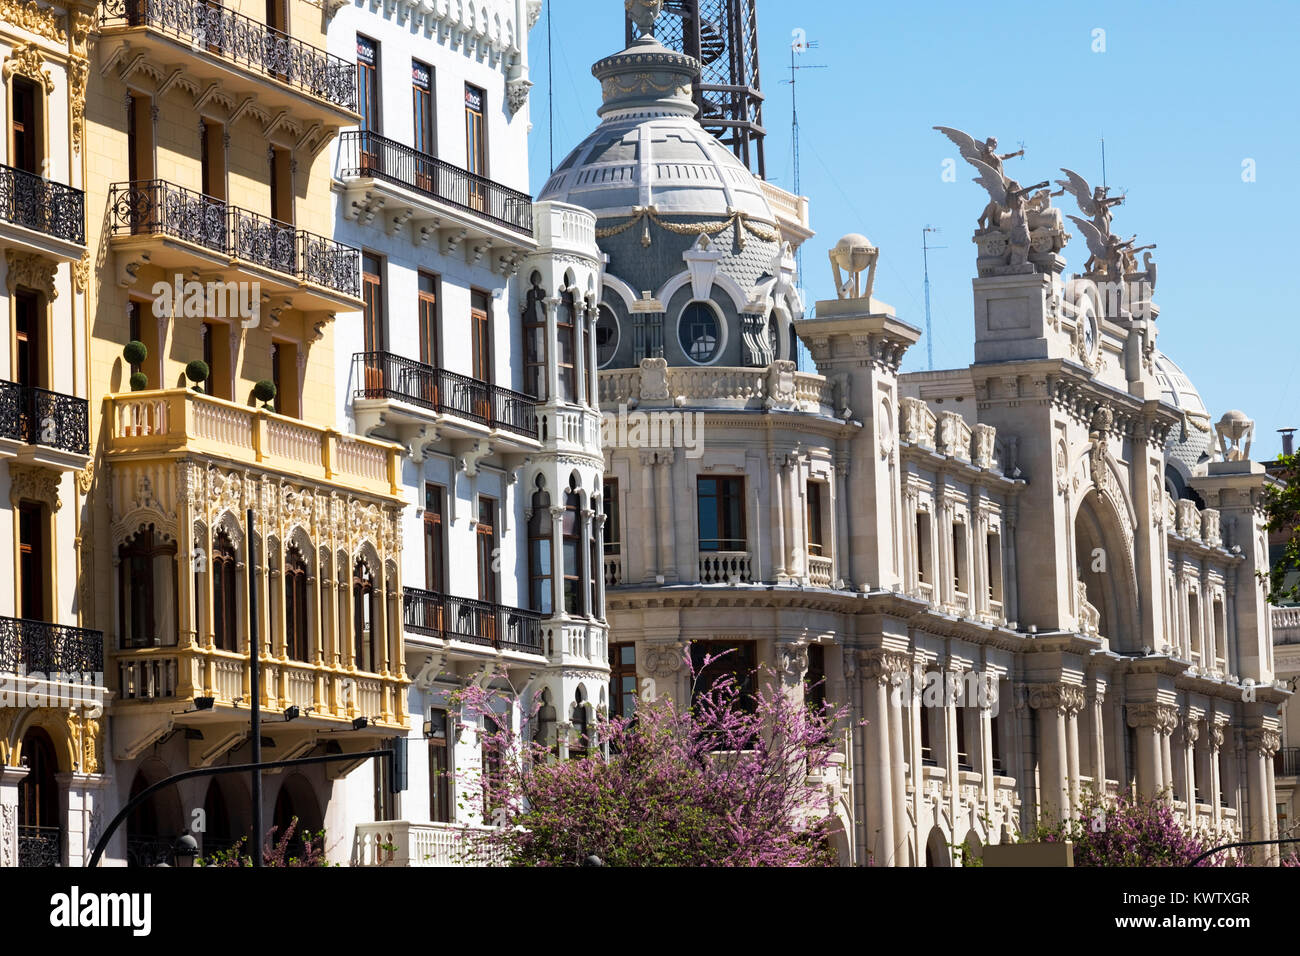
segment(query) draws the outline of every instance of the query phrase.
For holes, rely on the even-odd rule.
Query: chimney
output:
[[[1296,430],[1295,428],[1284,428],[1278,430],[1282,436],[1282,453],[1287,456],[1294,454],[1294,437]]]

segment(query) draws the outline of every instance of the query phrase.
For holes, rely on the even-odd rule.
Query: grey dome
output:
[[[1171,433],[1166,449],[1169,459],[1178,466],[1184,477],[1190,476],[1203,456],[1209,455],[1213,439],[1209,413],[1199,393],[1181,368],[1163,353],[1157,352],[1154,359],[1155,377],[1161,389],[1161,399],[1184,413],[1184,425]]]
[[[626,217],[637,208],[654,206],[660,216],[698,216],[725,218],[735,211],[770,224],[777,222],[756,178],[745,165],[698,123],[689,88],[699,69],[695,59],[668,50],[652,37],[643,37],[625,51],[594,64],[593,72],[602,82],[604,104],[599,111],[603,121],[558,167],[539,195],[539,201],[560,201],[588,208],[602,219]]]

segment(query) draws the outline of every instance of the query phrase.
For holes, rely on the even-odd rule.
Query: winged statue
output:
[[[991,167],[1000,175],[1004,175],[1002,163],[1005,160],[1024,155],[1023,149],[1008,154],[997,154],[998,140],[991,136],[981,143],[968,134],[958,129],[936,125],[934,129],[940,131],[957,146],[963,158],[972,163],[982,163]]]
[[[1060,168],[1067,178],[1063,180],[1056,180],[1056,184],[1073,195],[1081,212],[1090,218],[1095,226],[1105,234],[1109,235],[1112,215],[1111,208],[1124,202],[1124,196],[1108,197],[1108,187],[1102,186],[1092,188],[1082,176],[1067,168]]]
[[[991,200],[980,220],[982,229],[991,210],[1006,211],[1009,215],[1007,226],[1009,233],[1009,265],[1021,265],[1028,261],[1031,238],[1029,223],[1029,196],[1035,191],[1047,186],[1047,180],[1025,188],[1014,180],[1007,178],[994,167],[977,159],[970,159],[978,174],[973,181],[983,186],[989,194]],[[991,224],[1000,226],[996,212]]]

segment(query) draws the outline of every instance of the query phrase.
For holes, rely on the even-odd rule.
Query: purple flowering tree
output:
[[[489,820],[499,826],[462,844],[469,861],[545,866],[578,865],[593,854],[609,866],[822,866],[835,864],[828,837],[833,822],[827,789],[811,781],[828,768],[835,743],[835,727],[845,714],[826,706],[816,711],[766,673],[762,688],[748,697],[733,677],[726,676],[695,694],[689,706],[665,697],[639,703],[634,717],[613,719],[598,715],[588,757],[563,760],[542,744],[525,740],[506,726],[480,737],[486,759],[469,788],[483,787]],[[469,715],[499,716],[498,692],[472,686],[459,693],[456,702]]]

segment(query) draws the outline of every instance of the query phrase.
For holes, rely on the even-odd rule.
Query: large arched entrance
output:
[[[251,803],[247,790],[237,781],[230,778],[215,777],[209,784],[204,803],[204,832],[200,835],[201,853],[206,856],[234,847],[242,838],[246,841],[241,851],[246,852],[252,835],[251,824]]]
[[[47,867],[61,865],[63,849],[63,835],[58,788],[55,776],[58,771],[56,752],[52,740],[43,729],[32,727],[22,738],[20,749],[21,761],[28,771],[18,786],[18,833],[19,865],[23,867]]]
[[[1112,504],[1093,490],[1081,502],[1075,518],[1076,579],[1082,583],[1087,603],[1097,611],[1097,632],[1110,641],[1112,649],[1119,651],[1140,651],[1140,630],[1138,626],[1135,579],[1128,547]]]
[[[312,785],[302,773],[292,773],[286,777],[277,796],[272,821],[275,831],[273,837],[267,841],[268,848],[282,839],[295,817],[297,821],[287,856],[302,856],[304,833],[318,834],[323,828],[323,816]]]
[[[931,831],[926,844],[925,857],[925,866],[930,867],[950,867],[952,863],[948,845],[940,828],[936,826]]]
[[[173,865],[173,844],[188,828],[175,787],[165,787],[150,796],[145,802],[131,811],[127,821],[127,863],[133,867],[155,867],[161,865]],[[129,799],[133,800],[152,784],[170,775],[162,761],[151,760],[141,766],[133,779]]]

